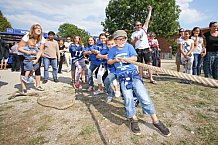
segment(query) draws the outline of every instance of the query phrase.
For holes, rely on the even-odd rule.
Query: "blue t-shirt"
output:
[[[90,53],[89,58],[91,62],[91,64],[98,65],[102,64],[101,63],[101,61],[100,60],[96,58],[96,54],[91,54]],[[94,49],[94,50],[98,50],[99,51],[97,46],[95,45],[88,45],[85,50],[86,51],[90,51]]]
[[[133,56],[137,56],[137,54],[134,48],[131,44],[127,43],[126,43],[124,47],[120,50],[117,48],[117,46],[112,47],[108,52],[108,60],[112,60],[116,57],[124,58],[128,58]],[[120,75],[129,71],[135,71],[133,70],[137,71],[137,69],[134,64],[118,62],[114,63],[114,66],[116,70],[116,74],[119,78]]]
[[[73,43],[71,43],[69,47],[69,50],[71,54],[73,64],[74,62],[75,64],[75,62],[84,58],[83,54],[85,50],[83,46],[81,45],[76,45]]]
[[[107,47],[105,43],[103,47],[102,44],[98,44],[100,45],[97,45],[97,49],[100,53],[102,55],[106,55],[107,54],[109,49]],[[100,58],[97,60],[101,61],[101,64],[106,64],[107,62],[107,60]]]
[[[29,46],[24,46],[24,50],[29,51],[34,51],[34,49],[37,53],[39,50],[37,47],[33,48],[29,48]],[[34,54],[30,54],[30,55],[23,53],[23,56],[26,58],[35,58],[37,56]]]

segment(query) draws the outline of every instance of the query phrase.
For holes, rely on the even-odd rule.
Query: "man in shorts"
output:
[[[152,59],[150,49],[147,33],[148,25],[150,20],[152,8],[151,6],[148,6],[148,15],[145,22],[143,26],[142,26],[141,22],[137,21],[135,23],[135,27],[136,31],[132,33],[131,40],[132,43],[135,48],[138,55],[138,57],[137,61],[141,63],[143,63],[144,61],[145,64],[152,65]],[[152,70],[150,69],[148,69],[149,78],[151,83],[156,84],[156,82],[153,78],[152,74]],[[144,77],[143,70],[143,68],[141,67],[139,67],[139,73],[142,78]]]

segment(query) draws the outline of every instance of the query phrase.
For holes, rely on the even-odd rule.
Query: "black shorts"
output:
[[[146,49],[136,49],[137,55],[138,53],[137,62],[143,63],[143,59],[145,64],[152,62],[152,59],[151,54],[149,48],[144,48]]]
[[[25,58],[23,55],[19,55],[19,57],[21,64],[21,75],[24,76],[25,74],[24,67],[24,63],[23,62]],[[41,69],[41,57],[38,62],[39,64],[39,68],[35,70],[35,74],[36,76],[40,76],[41,74],[40,67]]]

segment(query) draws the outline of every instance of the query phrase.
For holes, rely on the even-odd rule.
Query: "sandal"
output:
[[[44,91],[45,89],[40,86],[39,86],[35,88],[36,90],[40,91]]]

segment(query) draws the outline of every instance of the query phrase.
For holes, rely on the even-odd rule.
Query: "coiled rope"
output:
[[[141,67],[143,67],[147,69],[151,69],[155,71],[161,72],[165,74],[166,74],[180,78],[193,81],[194,82],[195,82],[208,86],[213,87],[217,87],[218,89],[218,80],[207,78],[199,76],[183,73],[179,72],[166,69],[162,68],[149,65],[133,61],[126,59],[128,58],[123,58],[123,60],[129,63],[131,63]]]

